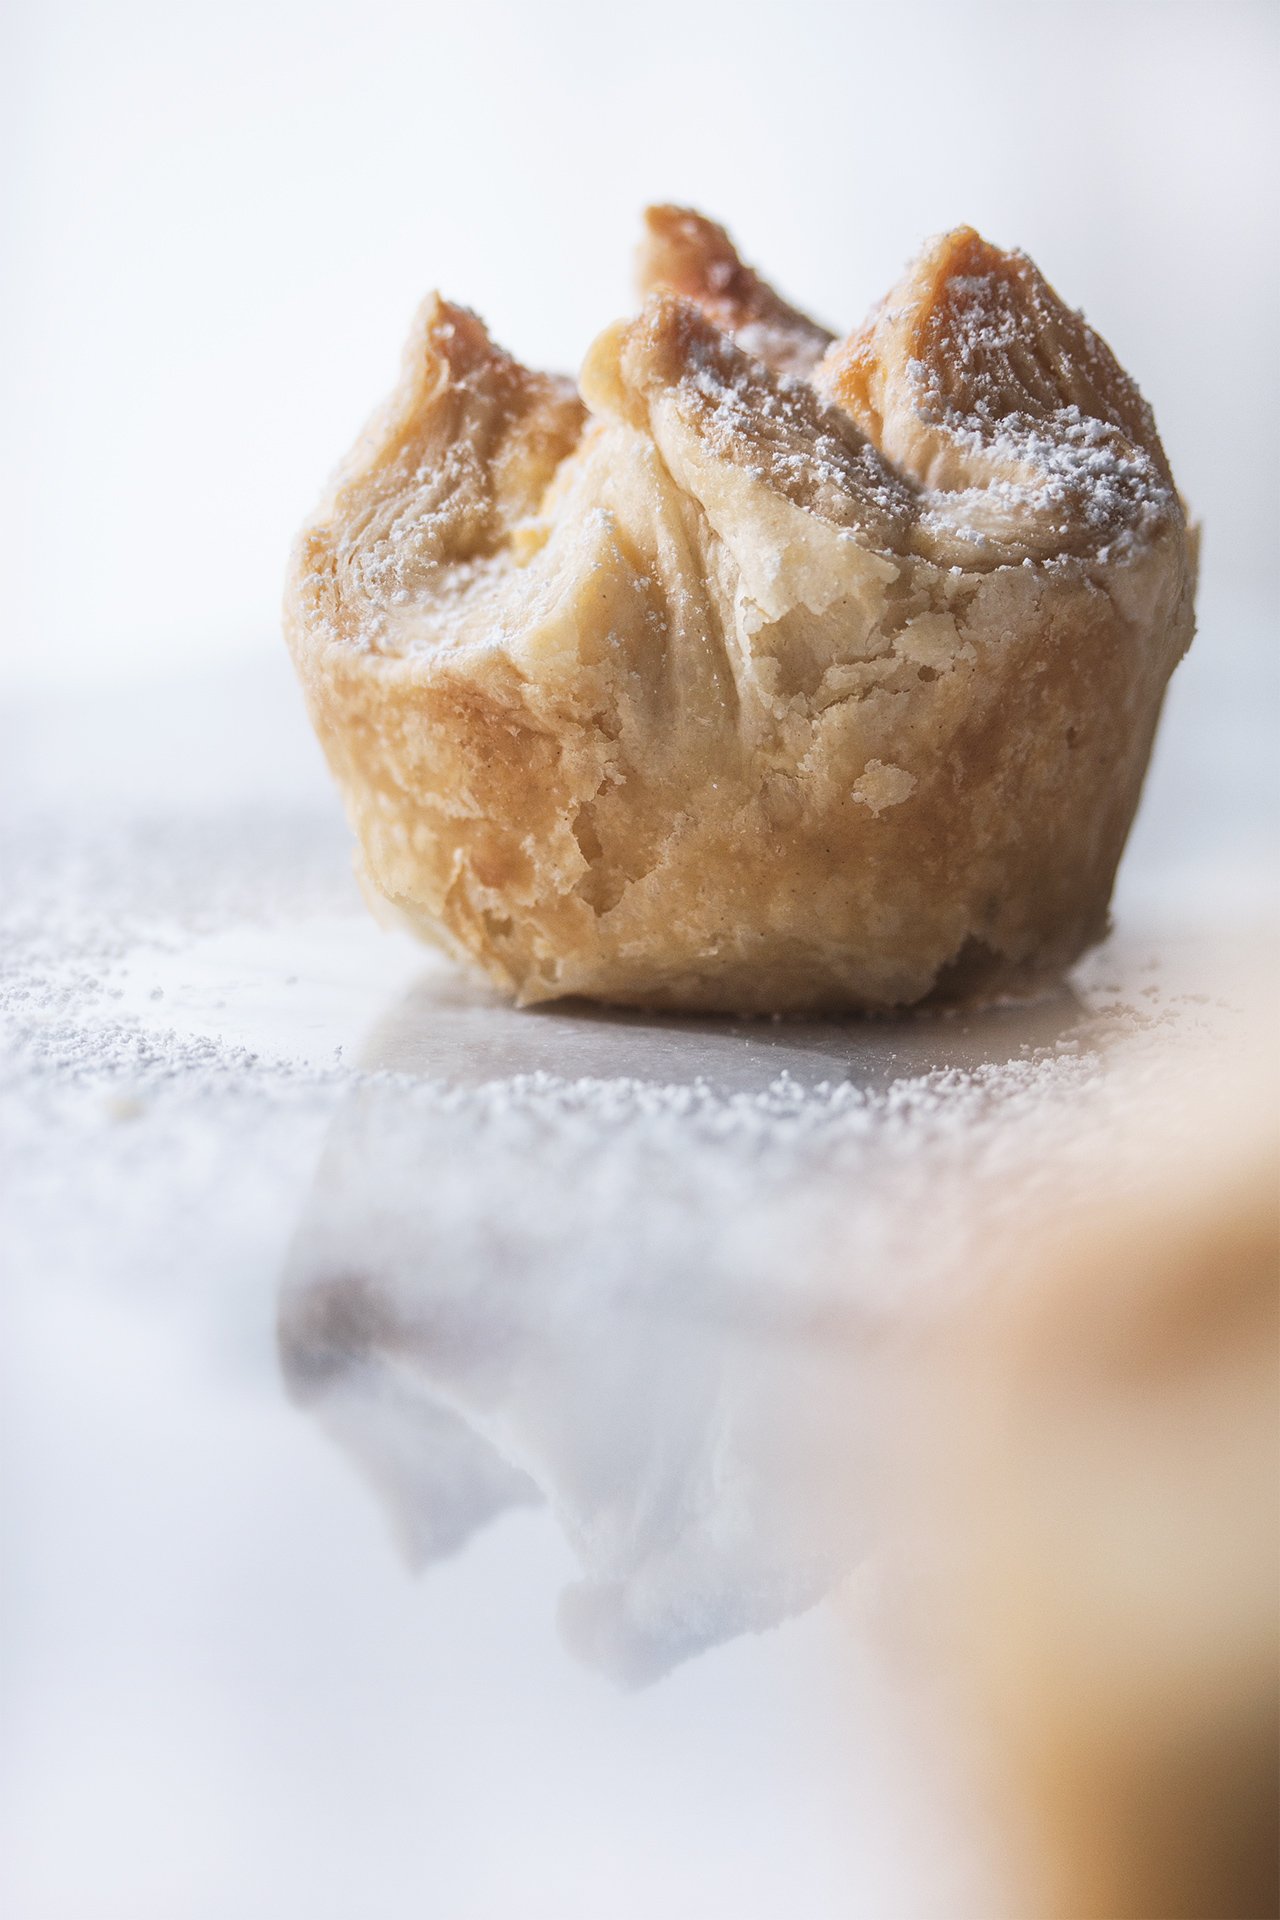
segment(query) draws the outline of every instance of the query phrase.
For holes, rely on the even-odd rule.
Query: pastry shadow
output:
[[[1067,983],[1031,1001],[945,1011],[925,1010],[895,1018],[783,1019],[650,1013],[573,999],[521,1009],[465,975],[433,971],[420,978],[377,1022],[362,1052],[361,1066],[469,1086],[540,1073],[559,1079],[625,1079],[664,1085],[703,1082],[714,1094],[759,1094],[785,1075],[807,1087],[848,1082],[871,1092],[937,1071],[973,1071],[1078,1040],[1092,1020],[1083,1002]]]

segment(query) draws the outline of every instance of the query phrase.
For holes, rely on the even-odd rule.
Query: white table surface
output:
[[[1152,1062],[1202,1036],[1235,992],[1230,959],[1266,927],[1269,779],[1255,697],[1225,690],[1221,658],[1257,662],[1223,622],[1219,658],[1187,664],[1117,901],[1117,933],[1060,995],[1023,1010],[878,1026],[684,1022],[575,1009],[518,1013],[364,915],[350,877],[346,832],[276,652],[213,676],[9,707],[6,758],[3,1401],[3,1898],[13,1920],[176,1920],[433,1915],[463,1920],[709,1915],[992,1918],[984,1829],[885,1614],[882,1568],[893,1557],[894,1355],[981,1272],[983,1235],[1011,1181],[1069,1183],[1080,1139],[1109,1122]]]

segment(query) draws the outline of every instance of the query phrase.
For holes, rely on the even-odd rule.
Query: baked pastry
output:
[[[965,228],[932,243],[861,331],[837,343],[743,266],[722,230],[692,213],[663,207],[649,212],[638,318],[605,330],[587,355],[579,396],[567,381],[527,370],[491,342],[477,317],[433,295],[416,318],[397,390],[360,440],[295,549],[286,595],[285,628],[318,734],[345,799],[372,892],[526,1003],[575,994],[629,1005],[746,1012],[871,1009],[1023,989],[1058,973],[1104,931],[1113,877],[1136,805],[1166,682],[1193,634],[1194,548],[1149,408],[1104,344],[1022,255],[1002,253]]]

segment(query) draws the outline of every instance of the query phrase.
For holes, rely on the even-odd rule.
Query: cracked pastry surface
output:
[[[524,368],[492,342],[476,316],[433,295],[414,322],[398,387],[357,444],[295,548],[286,594],[285,630],[317,731],[344,798],[372,893],[526,1003],[572,994],[655,1008],[765,1013],[893,1007],[1023,989],[1056,975],[1104,931],[1113,877],[1136,806],[1166,683],[1193,632],[1194,543],[1148,407],[1105,345],[1023,256],[999,251],[965,228],[931,243],[861,330],[838,342],[744,267],[722,229],[684,209],[648,213],[638,316],[597,338],[574,385]]]

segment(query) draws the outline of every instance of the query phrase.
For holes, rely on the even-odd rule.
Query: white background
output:
[[[1105,4],[790,4],[588,6],[577,0],[459,5],[266,0],[197,7],[166,0],[10,0],[0,102],[5,154],[3,346],[8,681],[87,685],[276,645],[279,587],[290,537],[369,409],[391,382],[410,312],[432,284],[480,310],[501,340],[531,362],[574,368],[595,331],[626,308],[638,212],[649,198],[686,199],[727,222],[750,257],[832,325],[853,326],[927,234],[964,220],[1029,251],[1068,299],[1083,306],[1153,401],[1180,484],[1206,525],[1206,598],[1272,593],[1277,499],[1275,132],[1280,9],[1264,0],[1105,0]]]

